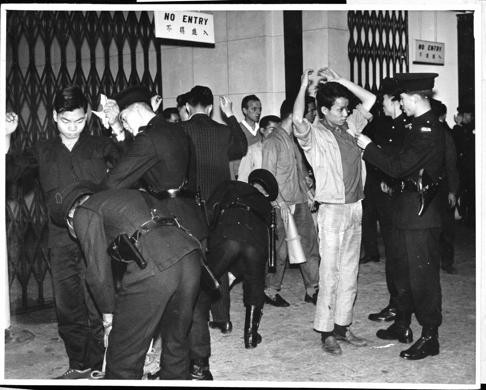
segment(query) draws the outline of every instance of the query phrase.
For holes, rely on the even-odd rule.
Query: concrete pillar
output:
[[[348,56],[348,49],[349,33],[347,23],[347,11],[303,11],[302,15],[303,19],[303,69],[312,68],[317,71],[319,68],[328,66],[332,68],[344,77],[349,78],[350,74],[350,64]]]

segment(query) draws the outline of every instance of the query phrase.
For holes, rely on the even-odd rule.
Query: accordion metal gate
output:
[[[408,11],[348,11],[348,25],[350,36],[348,47],[348,53],[350,61],[350,76],[352,81],[375,93],[378,91],[381,79],[388,76],[392,77],[395,73],[408,71],[409,64],[408,45]]]
[[[153,13],[134,11],[119,12],[91,11],[7,11],[7,72],[6,89],[7,111],[15,111],[19,117],[19,127],[12,136],[10,154],[19,154],[31,147],[39,140],[51,138],[57,133],[52,117],[52,103],[57,90],[71,84],[78,85],[84,92],[91,107],[96,107],[101,92],[110,96],[130,85],[142,84],[162,96],[161,53],[160,43],[154,36]],[[45,290],[49,290],[48,253],[46,248],[47,224],[47,213],[37,177],[26,177],[7,185],[6,220],[10,297],[12,311],[23,311],[50,304],[53,298]],[[100,135],[103,131],[98,120],[91,116],[84,131]]]

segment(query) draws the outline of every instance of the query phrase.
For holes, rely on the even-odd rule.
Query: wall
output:
[[[347,25],[347,11],[303,11],[303,69],[310,68],[317,70],[328,65],[344,77],[349,78],[350,72],[350,66],[347,51],[349,36],[349,31]]]
[[[162,46],[162,62],[164,107],[174,106],[177,95],[188,91],[195,85],[205,85],[211,88],[215,96],[214,119],[221,120],[217,95],[228,95],[233,102],[233,109],[238,120],[244,119],[241,110],[241,100],[245,95],[255,94],[262,100],[262,115],[278,114],[280,105],[285,96],[284,50],[283,41],[283,11],[213,11],[214,16],[216,48],[201,48],[170,46]]]
[[[434,72],[439,74],[435,81],[436,98],[444,103],[448,109],[447,120],[451,128],[454,124],[453,115],[455,115],[458,104],[458,67],[457,44],[457,22],[456,13],[452,11],[409,11],[409,44],[410,72]],[[415,43],[414,39],[443,42],[445,43],[445,62],[444,66],[434,65],[425,65],[413,64]]]

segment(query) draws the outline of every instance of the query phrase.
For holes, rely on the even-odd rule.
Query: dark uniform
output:
[[[365,199],[363,202],[363,234],[362,239],[365,250],[366,256],[372,256],[372,248],[377,246],[376,229],[376,219],[368,214],[375,215],[380,224],[380,231],[382,236],[385,249],[385,267],[387,288],[390,294],[390,299],[387,308],[396,310],[396,295],[397,295],[392,276],[393,264],[392,264],[394,248],[392,237],[393,212],[394,208],[393,199],[389,194],[382,191],[381,184],[383,182],[390,187],[395,187],[397,183],[397,179],[392,178],[370,163],[367,163],[367,176],[364,190],[365,192]],[[379,148],[390,156],[398,155],[402,147],[405,135],[409,130],[410,119],[404,113],[394,119],[388,118],[384,119],[374,126],[374,131],[372,135],[373,141]],[[375,226],[366,226],[371,224]]]
[[[104,354],[102,321],[99,313],[93,304],[92,299],[87,292],[84,280],[84,260],[78,244],[69,234],[65,225],[59,227],[49,217],[48,228],[48,247],[50,251],[49,264],[52,277],[59,333],[64,342],[69,361],[69,368],[83,370],[88,368],[101,369]],[[115,164],[119,157],[119,150],[109,138],[93,136],[82,133],[71,151],[63,144],[59,136],[38,143],[34,149],[22,155],[10,158],[7,168],[7,180],[15,180],[35,170],[44,193],[49,215],[55,206],[58,193],[66,186],[84,179],[98,183],[105,177],[107,170]]]
[[[397,290],[397,317],[394,325],[408,331],[412,313],[416,315],[418,322],[423,326],[422,337],[409,350],[401,352],[401,356],[410,359],[418,359],[438,353],[438,328],[442,323],[441,304],[439,235],[441,230],[440,203],[439,197],[435,196],[422,215],[418,215],[420,201],[414,185],[409,184],[417,179],[422,168],[436,183],[444,173],[444,157],[445,143],[443,129],[434,114],[431,110],[413,118],[411,131],[405,136],[403,148],[399,154],[394,156],[387,155],[372,143],[366,147],[363,158],[383,171],[393,177],[402,179],[401,191],[396,195],[394,219],[393,240],[397,246],[394,255],[393,279]],[[433,89],[433,78],[429,79],[430,75],[425,76],[410,74],[396,75],[399,85],[409,91]],[[415,89],[417,79],[425,84]]]
[[[445,143],[445,176],[441,183],[438,195],[441,200],[441,205],[440,209],[442,220],[442,230],[440,238],[441,258],[441,267],[448,272],[452,273],[456,272],[453,266],[454,260],[454,237],[455,239],[454,224],[455,219],[454,216],[455,208],[450,206],[448,195],[453,194],[457,197],[459,186],[459,176],[457,168],[457,154],[453,139],[449,127],[442,123],[444,129]]]
[[[138,379],[142,377],[146,353],[160,323],[162,336],[161,379],[189,379],[189,347],[187,338],[192,318],[192,312],[199,289],[201,252],[199,242],[177,226],[160,224],[142,228],[146,222],[151,223],[151,209],[139,190],[108,190],[93,195],[83,204],[76,209],[73,226],[87,260],[86,280],[102,313],[113,313],[113,326],[109,336],[106,360],[106,379]],[[141,234],[137,246],[147,265],[143,270],[134,262],[128,263],[117,293],[115,292],[111,261],[106,249],[119,234],[126,233],[129,237],[138,230]],[[162,218],[170,216],[168,201],[161,201],[157,210]]]
[[[187,190],[187,183],[191,168],[190,140],[182,130],[179,124],[167,122],[161,115],[157,115],[144,127],[140,128],[127,152],[110,172],[103,184],[109,188],[130,188],[141,179],[148,192],[158,199],[170,199],[167,205],[170,214],[178,217],[185,228],[189,229],[193,235],[199,239],[207,237],[207,227],[200,210],[195,201],[195,194]]]

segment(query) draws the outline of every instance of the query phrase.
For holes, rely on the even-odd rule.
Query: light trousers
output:
[[[358,274],[361,239],[362,206],[360,201],[354,203],[344,204],[321,204],[318,212],[319,246],[321,261],[319,271],[319,292],[316,307],[314,326],[315,330],[323,332],[332,332],[335,324],[346,326],[352,323],[353,307],[357,291],[357,278]]]

